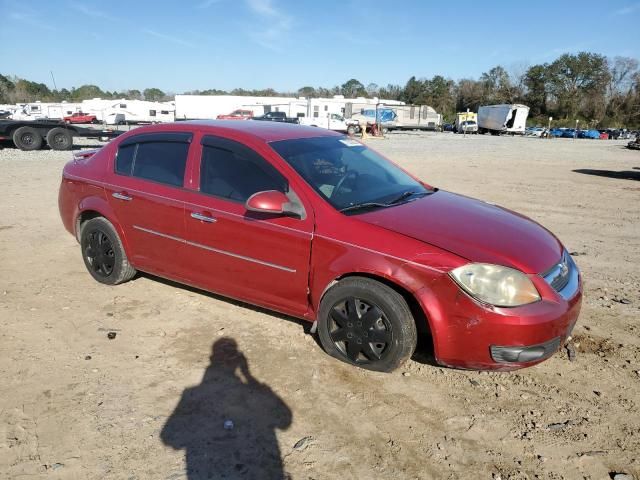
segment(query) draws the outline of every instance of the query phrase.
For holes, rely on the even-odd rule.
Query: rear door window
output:
[[[129,144],[131,145],[126,145],[119,148],[116,158],[116,172],[120,174],[126,175],[130,175],[137,146],[137,144]]]
[[[191,134],[179,133],[168,133],[166,134],[147,134],[128,138],[120,145],[116,158],[115,167],[116,173],[145,179],[168,185],[182,187],[184,180],[184,176],[191,137]]]

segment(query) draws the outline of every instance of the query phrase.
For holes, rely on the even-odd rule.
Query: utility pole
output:
[[[50,71],[50,72],[52,79],[54,87],[54,90],[58,91],[57,90],[57,86],[55,80],[54,75],[52,71]]]
[[[469,116],[470,109],[468,107],[466,110],[466,115],[465,120],[461,123],[463,123],[463,138],[466,138],[466,131],[468,126]]]

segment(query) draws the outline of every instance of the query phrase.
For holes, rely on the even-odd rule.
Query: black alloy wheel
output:
[[[337,349],[345,355],[353,362],[357,364],[365,364],[384,359],[388,352],[393,337],[392,326],[378,306],[355,297],[350,297],[335,304],[332,308],[330,314],[330,321],[329,334]]]
[[[416,324],[406,300],[398,291],[374,279],[352,276],[334,283],[323,296],[318,311],[317,327],[320,343],[328,354],[342,361],[365,369],[384,372],[392,372],[410,358],[416,348],[417,338]]]
[[[99,276],[105,278],[109,277],[113,272],[115,264],[115,251],[110,239],[105,233],[99,230],[94,230],[87,232],[85,244],[83,246],[83,251],[86,263],[89,265],[94,273]]]
[[[82,223],[80,230],[80,240],[82,257],[87,269],[94,279],[101,283],[109,285],[116,285],[132,279],[136,275],[136,270],[129,262],[122,243],[114,226],[105,217],[96,217]]]

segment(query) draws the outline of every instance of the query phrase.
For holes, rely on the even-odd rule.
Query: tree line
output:
[[[216,89],[189,91],[185,94],[224,95],[329,97],[342,94],[347,98],[365,97],[398,100],[411,104],[424,104],[432,106],[448,120],[453,120],[456,112],[469,110],[476,111],[480,105],[507,103],[523,103],[530,107],[530,123],[546,124],[548,117],[553,117],[556,125],[573,125],[577,119],[584,125],[592,126],[640,128],[640,72],[638,59],[623,57],[608,58],[597,53],[581,52],[576,54],[563,54],[552,62],[530,66],[519,71],[510,71],[499,65],[482,74],[478,79],[462,79],[455,81],[438,74],[430,78],[411,77],[404,86],[392,84],[383,87],[373,83],[365,84],[354,78],[332,88],[305,86],[294,92],[277,91],[271,88],[258,90],[236,89],[228,91]],[[76,102],[97,97],[118,99],[122,98],[155,101],[171,100],[174,96],[155,87],[142,90],[104,91],[96,85],[84,85],[79,88],[52,90],[45,84],[14,77],[0,75],[0,103],[23,103],[39,100],[45,102],[71,101]]]

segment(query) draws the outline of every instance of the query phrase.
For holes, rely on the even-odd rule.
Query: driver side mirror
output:
[[[289,198],[282,192],[274,190],[270,190],[266,191],[257,192],[248,198],[245,204],[245,208],[249,211],[262,213],[281,214],[289,214],[296,213],[291,207]]]

